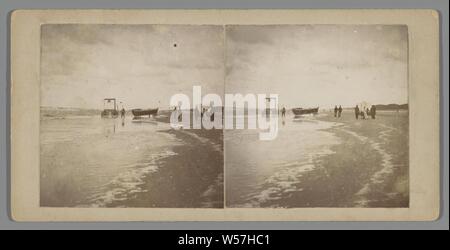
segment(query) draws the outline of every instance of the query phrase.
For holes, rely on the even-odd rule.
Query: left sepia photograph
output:
[[[177,93],[185,93],[191,98],[193,94],[192,85],[200,86],[205,93],[224,94],[224,26],[204,25],[46,24],[41,26],[40,93],[40,207],[109,207],[224,208],[223,165],[223,134],[221,129],[174,129],[170,123],[171,111],[183,108],[170,104],[171,96]],[[203,113],[208,107],[196,107]],[[195,115],[194,109],[189,108],[191,115]]]

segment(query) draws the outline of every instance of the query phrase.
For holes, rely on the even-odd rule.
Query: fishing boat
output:
[[[306,109],[300,108],[294,108],[292,109],[293,113],[297,116],[298,115],[315,114],[319,113],[318,112],[319,107],[315,108],[310,108]]]
[[[133,109],[131,110],[132,114],[136,117],[141,116],[155,116],[157,114],[158,110],[158,108],[154,109]]]

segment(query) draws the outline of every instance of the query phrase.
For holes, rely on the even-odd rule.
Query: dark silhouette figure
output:
[[[282,109],[282,117],[285,117],[286,113],[286,110],[284,106]]]
[[[201,116],[203,119],[203,116],[206,112],[207,111],[206,108],[202,108]]]
[[[125,116],[126,111],[124,110],[126,109],[122,108],[121,113],[121,117],[124,118]]]
[[[376,107],[374,104],[371,108],[371,112],[370,110],[371,114],[372,119],[375,119],[376,113]]]
[[[340,119],[342,111],[343,110],[341,106],[339,106],[338,112],[338,116]]]
[[[363,117],[361,118],[365,120],[366,119],[365,116],[365,112],[364,111],[360,111],[360,116]]]
[[[358,119],[359,117],[360,110],[359,109],[358,105],[356,105],[355,110],[355,118]]]
[[[338,109],[337,106],[335,106],[334,111],[334,117],[338,117],[337,116]]]

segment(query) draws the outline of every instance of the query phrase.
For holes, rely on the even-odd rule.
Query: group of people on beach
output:
[[[336,107],[335,105],[334,112],[334,117],[336,117],[340,118],[341,116],[341,114],[343,110],[340,104],[338,109],[337,105]]]
[[[362,119],[366,119],[366,114],[368,119],[369,115],[372,119],[375,119],[376,111],[376,106],[374,105],[372,105],[370,109],[368,108],[365,109],[365,111],[363,107],[361,110],[357,104],[354,110],[355,112],[355,118],[358,120],[360,115]]]
[[[375,119],[376,113],[376,107],[377,106],[373,105],[369,108],[371,109],[367,108],[366,109],[362,108],[360,109],[358,105],[356,105],[354,109],[355,113],[355,118],[358,119],[361,117],[361,119],[365,119],[370,117],[373,119]],[[334,111],[334,117],[340,118],[343,110],[340,104],[338,108],[338,106],[335,106]]]

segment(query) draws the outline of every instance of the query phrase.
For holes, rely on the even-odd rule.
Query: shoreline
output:
[[[338,156],[345,155],[350,148],[354,155],[346,158],[342,166],[349,165],[353,166],[353,170],[357,177],[351,192],[358,190],[348,201],[350,206],[361,207],[409,207],[409,182],[408,123],[408,115],[404,113],[389,113],[379,112],[378,116],[374,119],[360,120],[355,119],[353,112],[347,112],[340,118],[336,119],[330,114],[319,119],[325,121],[332,121],[341,122],[342,125],[326,130],[333,133],[341,139],[342,144],[331,147],[337,153],[334,155],[325,156],[323,160],[328,161],[329,166],[337,167],[336,160]]]
[[[310,119],[335,124],[330,127],[315,127],[316,130],[331,134],[338,139],[338,144],[323,144],[330,153],[322,154],[312,152],[314,156],[309,164],[313,165],[310,171],[301,171],[294,175],[299,165],[279,170],[289,172],[293,170],[288,188],[282,180],[276,199],[265,199],[259,203],[259,207],[409,207],[409,168],[408,131],[408,113],[380,112],[376,119],[356,120],[352,111],[344,111],[341,118],[335,118],[331,112],[324,112]],[[155,169],[141,175],[138,181],[130,180],[126,185],[136,185],[137,188],[123,193],[126,195],[102,204],[103,207],[149,207],[172,208],[224,208],[224,161],[224,129],[173,129],[163,125],[163,129],[153,132],[176,138],[182,144],[173,144],[167,145],[168,154],[154,160],[151,164]],[[154,118],[159,122],[168,124],[168,116],[162,115]],[[148,148],[141,152],[142,157],[152,153],[152,149]],[[273,183],[262,186],[263,192],[268,191]],[[144,142],[151,145],[155,142],[151,139]],[[266,159],[266,155],[260,155],[262,160]],[[315,140],[324,139],[320,137]]]
[[[142,177],[143,184],[139,186],[145,192],[137,193],[131,198],[124,201],[114,201],[106,207],[149,207],[172,208],[224,208],[223,175],[223,149],[222,130],[178,130],[171,129],[158,132],[163,133],[173,134],[185,144],[177,145],[172,148],[174,154],[170,156],[156,161],[159,170]]]
[[[374,120],[356,120],[352,112],[344,112],[341,118],[335,118],[331,112],[324,116],[318,116],[314,119],[326,122],[336,122],[338,125],[322,130],[330,133],[339,138],[340,144],[330,146],[331,154],[320,156],[313,160],[314,170],[302,173],[301,181],[294,186],[297,191],[291,192],[288,196],[275,200],[262,203],[261,207],[368,207],[378,207],[382,208],[395,207],[409,207],[409,179],[408,148],[403,145],[408,145],[408,120],[406,114],[381,114]]]

